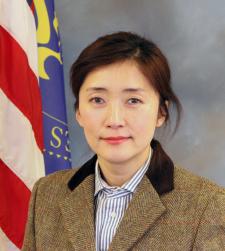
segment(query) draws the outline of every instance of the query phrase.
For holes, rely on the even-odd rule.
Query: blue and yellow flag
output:
[[[65,100],[63,69],[63,63],[61,46],[58,25],[58,19],[57,21],[53,0],[43,1],[34,0],[37,29],[38,53],[39,75],[39,79],[42,98],[42,102],[44,130],[44,144],[45,172],[48,174],[58,170],[71,168],[71,155],[69,145],[69,139],[67,122]]]

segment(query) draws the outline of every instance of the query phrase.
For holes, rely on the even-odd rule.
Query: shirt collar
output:
[[[95,196],[102,190],[117,190],[122,191],[120,190],[125,190],[129,192],[134,193],[138,185],[142,179],[148,168],[149,167],[152,154],[152,149],[150,148],[149,154],[147,159],[143,165],[138,170],[133,176],[130,180],[125,183],[120,187],[113,186],[109,186],[103,179],[100,172],[100,168],[98,163],[98,159],[96,160],[95,167]]]

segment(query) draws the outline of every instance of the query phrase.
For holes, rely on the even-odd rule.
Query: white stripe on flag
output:
[[[19,250],[7,237],[1,229],[0,227],[0,251],[19,251]]]
[[[37,146],[33,131],[30,122],[16,106],[9,100],[0,88],[0,102],[1,106],[0,113],[0,136],[1,140],[0,149],[0,155],[5,164],[24,182],[27,187],[31,190],[36,180],[41,177],[45,175],[44,168],[44,162],[42,153],[38,146]]]

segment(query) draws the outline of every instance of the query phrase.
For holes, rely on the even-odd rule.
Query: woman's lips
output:
[[[130,137],[127,137],[119,136],[117,137],[109,137],[103,138],[103,140],[110,144],[120,144],[128,140]]]

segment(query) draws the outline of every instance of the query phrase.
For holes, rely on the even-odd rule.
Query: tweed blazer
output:
[[[109,248],[110,251],[140,250],[169,251],[187,251],[191,250],[202,251],[225,251],[225,189],[218,186],[179,167],[175,167],[169,157],[162,161],[153,148],[154,153],[148,170],[139,185],[119,225]],[[40,179],[34,186],[31,199],[28,219],[22,251],[61,251],[65,250],[86,251],[95,251],[95,221],[94,188],[95,184],[94,167],[97,156],[96,155],[80,168],[64,171],[60,171]],[[159,143],[155,143],[155,148],[161,147]]]

